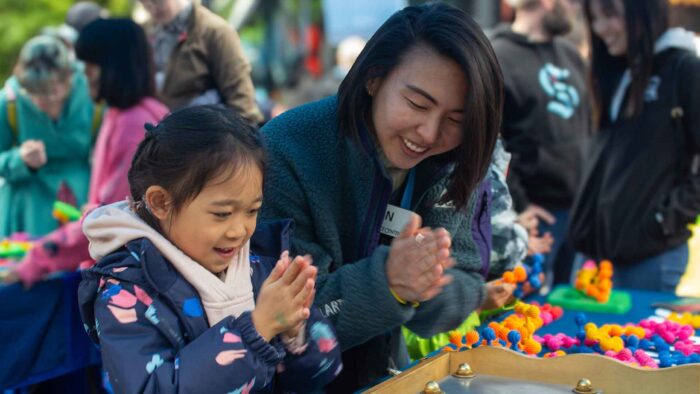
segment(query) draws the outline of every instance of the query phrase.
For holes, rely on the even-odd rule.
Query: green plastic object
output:
[[[548,295],[547,302],[551,304],[560,306],[566,310],[584,311],[598,313],[623,314],[629,311],[632,304],[630,294],[624,291],[612,290],[609,301],[605,303],[600,303],[595,300],[584,295],[574,288],[570,286],[558,286]]]
[[[27,251],[27,247],[17,243],[7,242],[2,242],[0,245],[0,258],[5,259],[12,259],[21,258],[25,255]]]
[[[81,211],[69,204],[65,203],[61,201],[55,201],[53,206],[54,214],[58,213],[64,220],[69,221],[78,221],[81,217]]]

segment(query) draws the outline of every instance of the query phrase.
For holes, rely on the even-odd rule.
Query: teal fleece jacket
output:
[[[404,325],[424,338],[458,327],[474,309],[480,306],[485,296],[484,282],[479,272],[481,266],[479,254],[471,233],[474,197],[465,209],[457,211],[449,204],[436,203],[443,194],[451,166],[443,164],[438,156],[425,160],[417,166],[412,210],[420,215],[425,226],[446,228],[453,237],[452,253],[457,262],[456,267],[447,271],[455,278],[438,296],[416,308],[398,303],[389,290],[385,266],[390,247],[379,244],[379,230],[392,191],[391,182],[378,158],[371,136],[363,132],[357,142],[343,137],[338,129],[335,96],[285,112],[265,125],[262,130],[269,156],[264,188],[264,200],[260,218],[292,218],[295,223],[292,239],[292,254],[311,254],[318,271],[316,305],[335,324],[342,350],[348,349],[391,331],[400,336],[399,326]]]
[[[89,155],[93,145],[93,104],[89,95],[88,82],[82,71],[76,70],[72,78],[72,87],[59,119],[55,122],[31,102],[29,97],[23,93],[15,76],[9,79],[0,94],[0,177],[5,181],[0,184],[0,237],[4,238],[16,232],[26,232],[33,236],[42,236],[58,228],[58,222],[52,216],[53,204],[56,199],[62,182],[68,186],[76,198],[77,206],[81,206],[86,202],[90,177]],[[31,170],[20,157],[20,145],[28,139],[34,139],[44,141],[48,162],[38,170]],[[12,89],[16,98],[17,139],[14,137],[8,118],[8,89]]]

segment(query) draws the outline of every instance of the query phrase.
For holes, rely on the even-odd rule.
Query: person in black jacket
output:
[[[503,71],[505,98],[502,133],[506,148],[512,155],[507,181],[516,209],[524,219],[523,223],[532,230],[531,236],[539,232],[547,239],[549,233],[555,238],[546,261],[547,282],[552,284],[554,268],[570,268],[573,255],[571,248],[562,247],[569,213],[581,175],[587,143],[590,137],[590,114],[585,77],[585,65],[576,48],[562,37],[572,28],[574,9],[569,0],[508,0],[517,12],[513,25],[499,27],[492,33],[492,42]],[[568,271],[559,276],[564,280],[568,280]]]
[[[689,231],[687,226],[700,213],[700,176],[698,172],[698,154],[700,150],[700,61],[695,54],[695,46],[692,33],[679,28],[668,29],[668,6],[666,0],[587,0],[584,5],[592,33],[592,78],[599,129],[592,146],[582,185],[574,205],[569,231],[575,247],[589,257],[611,259],[615,265],[614,286],[669,291],[674,290],[687,265]]]

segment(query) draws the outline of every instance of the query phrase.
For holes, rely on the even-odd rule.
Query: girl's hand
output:
[[[21,144],[19,152],[21,158],[29,168],[36,170],[44,166],[47,161],[47,157],[45,147],[43,141],[39,140],[27,140]]]
[[[310,301],[314,288],[317,269],[311,265],[311,256],[297,256],[292,262],[285,251],[271,273],[263,284],[259,295],[256,301],[256,307],[252,313],[253,323],[260,335],[268,341],[277,335],[283,332],[298,330],[298,326],[310,316]]]
[[[290,338],[294,338],[298,336],[303,328],[304,330],[306,320],[303,320],[300,324],[282,333],[283,334]],[[304,304],[304,307],[310,310],[311,306],[313,303],[316,292],[315,288],[314,288]],[[312,279],[315,281],[317,276],[317,268],[313,266],[312,267],[314,270]]]
[[[513,300],[513,293],[517,287],[515,284],[505,283],[498,280],[497,280],[486,283],[487,289],[487,294],[484,302],[481,308],[483,310],[489,310],[501,308]]]
[[[450,253],[451,239],[450,234],[443,228],[432,230],[426,227],[420,228],[421,218],[417,215],[413,215],[410,222],[406,226],[403,231],[392,243],[386,265],[387,278],[390,288],[402,299],[408,302],[417,302],[429,300],[438,295],[444,286],[451,282],[452,277],[444,274],[444,270],[455,265]]]

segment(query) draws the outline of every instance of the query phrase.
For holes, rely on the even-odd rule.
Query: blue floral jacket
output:
[[[148,392],[195,393],[312,392],[320,389],[335,378],[342,368],[340,353],[333,328],[314,308],[306,326],[307,346],[298,354],[287,353],[278,337],[267,343],[253,327],[250,313],[246,312],[237,318],[230,316],[210,328],[197,292],[161,254],[149,240],[142,238],[130,242],[124,247],[101,260],[91,269],[84,271],[79,293],[82,318],[89,336],[101,348],[103,363],[115,392],[124,393]],[[256,296],[282,250],[288,250],[290,221],[262,223],[251,240],[251,278]]]

